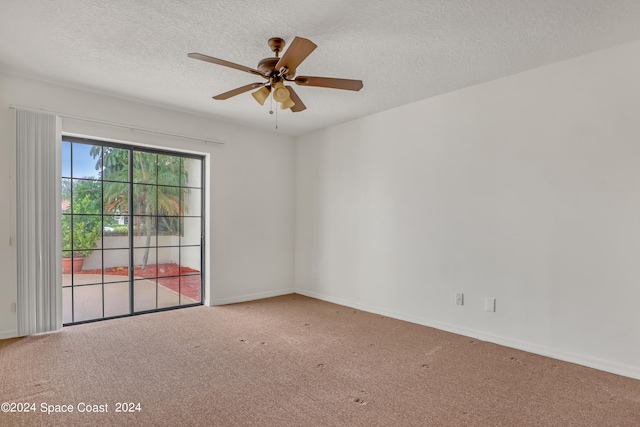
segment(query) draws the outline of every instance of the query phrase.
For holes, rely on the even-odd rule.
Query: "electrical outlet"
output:
[[[319,271],[315,270],[313,272],[313,279],[314,281],[318,281],[318,272]]]
[[[17,311],[17,307],[15,302],[14,301],[11,305],[11,312],[15,312]]]
[[[485,300],[485,311],[490,312],[495,312],[496,299],[492,297],[486,297]]]
[[[464,302],[463,293],[457,293],[456,296],[456,305],[463,305]]]

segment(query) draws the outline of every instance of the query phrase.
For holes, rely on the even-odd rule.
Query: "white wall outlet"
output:
[[[11,305],[11,312],[15,312],[17,311],[17,307],[15,302],[14,301]]]
[[[316,270],[314,270],[312,274],[313,275],[313,279],[314,281],[318,281],[318,271]]]
[[[486,297],[485,300],[485,311],[490,312],[495,312],[495,307],[496,299],[492,297]]]
[[[464,302],[463,293],[457,293],[456,296],[456,305],[463,305]]]

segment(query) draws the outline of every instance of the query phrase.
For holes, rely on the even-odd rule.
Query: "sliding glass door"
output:
[[[63,323],[67,324],[165,309],[201,304],[203,285],[203,175],[204,161],[201,157],[63,136],[62,149],[62,205]]]

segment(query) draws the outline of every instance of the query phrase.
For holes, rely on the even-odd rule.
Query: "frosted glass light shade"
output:
[[[275,101],[280,102],[284,102],[290,99],[290,94],[288,90],[284,85],[282,81],[280,81],[276,83],[275,82],[273,96]]]
[[[252,93],[252,95],[257,102],[261,105],[265,105],[264,104],[270,93],[270,87],[266,86],[263,86],[263,87],[256,91]]]
[[[289,99],[280,103],[280,109],[283,110],[290,108],[296,105],[295,104],[289,97]]]

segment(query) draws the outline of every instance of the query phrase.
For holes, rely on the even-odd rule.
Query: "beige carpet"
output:
[[[57,333],[0,341],[1,402],[36,403],[37,414],[0,413],[0,425],[71,425],[352,426],[640,426],[640,381],[611,374],[296,295],[219,307],[198,307],[68,327]],[[73,404],[74,413],[41,414],[42,404],[48,405]],[[109,413],[78,413],[78,404],[108,405]],[[140,403],[140,413],[114,413],[117,402]]]

